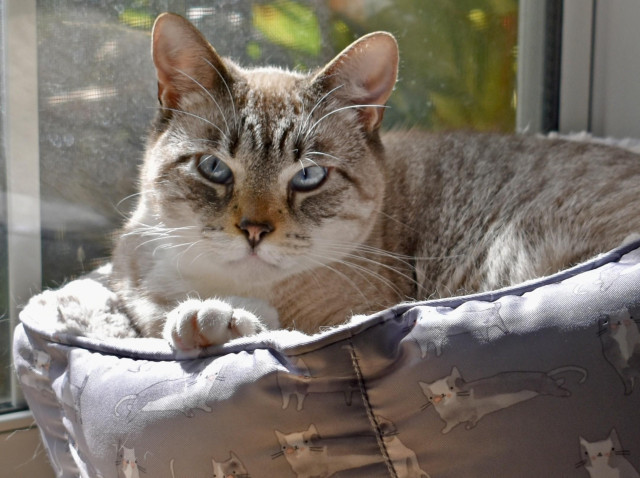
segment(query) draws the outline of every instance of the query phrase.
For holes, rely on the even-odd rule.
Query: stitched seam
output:
[[[359,364],[354,345],[351,339],[349,341],[350,354],[354,370],[357,378],[358,384],[368,418],[375,434],[377,443],[391,477],[394,478],[398,478],[397,472],[394,468],[382,436],[380,426],[373,412],[373,407],[370,401],[368,393],[365,384],[363,375]]]

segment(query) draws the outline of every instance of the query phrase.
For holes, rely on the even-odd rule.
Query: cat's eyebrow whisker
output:
[[[356,105],[351,105],[335,109],[324,115],[313,124],[307,131],[304,138],[305,140],[309,135],[318,125],[321,122],[327,118],[332,115],[348,109],[369,108],[369,107],[376,108],[384,108],[382,109],[390,108],[386,105],[366,104],[360,104]]]
[[[308,158],[304,157],[299,160],[304,170],[304,166],[302,162],[306,160],[307,161],[318,167],[320,167],[316,162]]]
[[[342,163],[346,162],[342,159],[328,153],[316,151],[309,151],[304,154],[309,155],[319,155],[329,157],[338,161]],[[307,158],[303,158],[309,161],[311,161],[311,160]],[[313,163],[317,165],[315,162]]]
[[[231,135],[230,130],[223,111],[220,105],[213,95],[212,95],[210,91],[205,88],[200,82],[185,72],[177,68],[174,69],[188,78],[201,88],[210,98],[214,102],[222,116],[224,122],[227,130],[227,135]]]
[[[234,115],[234,123],[237,127],[238,123],[236,109],[234,100],[228,84],[224,77],[221,73],[218,68],[205,58],[202,58],[209,66],[215,70],[219,77],[222,81],[226,89],[229,96],[231,102]]]
[[[320,106],[323,101],[327,98],[334,92],[340,88],[344,87],[344,84],[340,84],[332,89],[320,98],[315,104],[306,117],[303,123],[299,132],[298,139],[300,135],[308,126],[312,116],[315,110]],[[307,136],[305,134],[305,139]]]
[[[206,123],[215,128],[219,131],[222,136],[226,138],[227,136],[217,125],[203,117],[183,110],[162,106],[162,110],[163,109],[170,111],[171,111],[193,117],[197,119],[199,119]]]

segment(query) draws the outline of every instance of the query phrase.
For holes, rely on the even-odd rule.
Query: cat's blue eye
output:
[[[327,176],[328,172],[327,168],[319,166],[312,166],[304,168],[294,175],[290,183],[291,187],[294,191],[303,192],[311,191],[317,188],[323,184]]]
[[[233,173],[227,164],[215,156],[211,155],[202,155],[197,160],[197,169],[205,178],[217,184],[228,184],[232,182],[233,178]]]

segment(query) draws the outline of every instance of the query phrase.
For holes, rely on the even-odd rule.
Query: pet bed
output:
[[[202,351],[197,357],[178,356],[160,339],[115,339],[101,341],[47,331],[47,317],[34,316],[25,308],[15,335],[14,352],[17,373],[58,477],[330,477],[553,477],[640,476],[640,242],[634,242],[556,275],[492,293],[401,305],[347,325],[310,337],[295,332],[275,331]]]

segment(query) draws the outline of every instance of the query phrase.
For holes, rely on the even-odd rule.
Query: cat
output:
[[[215,398],[209,396],[214,389],[217,393],[216,382],[225,380],[221,375],[221,371],[216,365],[215,369],[207,368],[197,374],[189,373],[179,378],[159,381],[148,386],[136,393],[125,396],[118,401],[114,408],[114,415],[118,417],[125,416],[130,423],[140,412],[169,412],[178,411],[190,418],[194,417],[196,408],[205,412],[212,412],[212,408],[207,404],[207,400]],[[218,394],[217,399],[223,398]]]
[[[117,467],[124,474],[125,478],[140,478],[140,473],[146,474],[145,469],[138,464],[135,452],[135,449],[122,446],[119,453],[118,459],[116,462]]]
[[[579,383],[583,383],[587,377],[587,371],[581,368],[567,365],[548,372],[519,371],[499,373],[493,376],[467,382],[463,378],[457,367],[453,367],[450,375],[431,383],[419,382],[423,392],[429,401],[427,406],[433,405],[446,426],[441,431],[444,435],[460,424],[466,423],[465,428],[469,430],[475,427],[480,419],[487,415],[542,395],[548,395],[558,397],[567,397],[571,395],[570,391],[563,387],[564,380],[554,378],[556,375],[571,371],[581,374]]]
[[[637,312],[628,308],[623,308],[609,314],[598,321],[598,333],[605,358],[614,368],[623,382],[626,396],[631,394],[640,378],[640,318],[637,318]]]
[[[230,452],[230,456],[226,461],[218,462],[212,459],[213,471],[213,478],[226,478],[230,477],[237,478],[249,478],[250,476],[247,470],[240,459],[239,459],[235,453]]]
[[[332,377],[329,379],[318,378],[312,377],[308,368],[301,358],[293,359],[295,362],[295,373],[278,371],[276,377],[278,385],[282,395],[283,402],[282,409],[288,409],[292,396],[296,396],[296,410],[299,411],[303,410],[304,401],[308,394],[313,393],[343,393],[347,407],[352,404],[353,393],[360,391],[358,383],[356,379]]]
[[[640,474],[624,456],[630,453],[622,448],[616,429],[614,427],[607,438],[601,441],[589,442],[580,436],[580,450],[583,460],[578,463],[575,467],[580,467],[584,466],[591,478],[640,478]]]
[[[393,35],[378,31],[359,38],[325,66],[309,74],[268,67],[244,68],[220,56],[192,24],[176,14],[164,13],[157,18],[152,31],[152,55],[157,75],[159,108],[148,139],[141,173],[137,206],[116,239],[107,281],[137,335],[166,338],[177,350],[192,350],[278,327],[311,333],[346,322],[350,316],[372,313],[402,301],[447,296],[494,289],[555,272],[618,245],[640,228],[637,192],[640,188],[640,157],[628,151],[600,145],[526,136],[463,132],[379,131],[386,104],[398,77],[399,51]]]
[[[421,470],[416,454],[403,443],[398,436],[398,430],[394,423],[382,416],[377,416],[376,420],[378,424],[384,445],[384,447],[390,459],[394,470],[398,478],[431,478],[424,470]]]
[[[285,434],[275,429],[275,433],[281,448],[279,452],[271,456],[277,458],[284,455],[291,468],[298,478],[327,478],[341,471],[355,469],[383,461],[382,457],[377,455],[339,455],[329,454],[327,445],[320,445],[320,437],[315,425],[311,424],[307,430]]]
[[[500,334],[506,335],[510,333],[500,314],[501,303],[478,303],[468,302],[452,311],[450,316],[445,315],[450,309],[439,307],[424,310],[426,319],[422,322],[426,325],[420,325],[413,328],[410,335],[416,341],[423,359],[427,356],[430,344],[435,350],[435,357],[441,357],[442,349],[448,337],[469,333],[480,334],[488,341],[492,330],[496,330]],[[455,322],[451,320],[455,317]]]
[[[52,393],[49,375],[51,363],[51,356],[46,352],[34,348],[32,351],[32,358],[30,366],[30,373],[26,373],[19,376],[20,382],[24,385],[37,390],[42,393]]]

